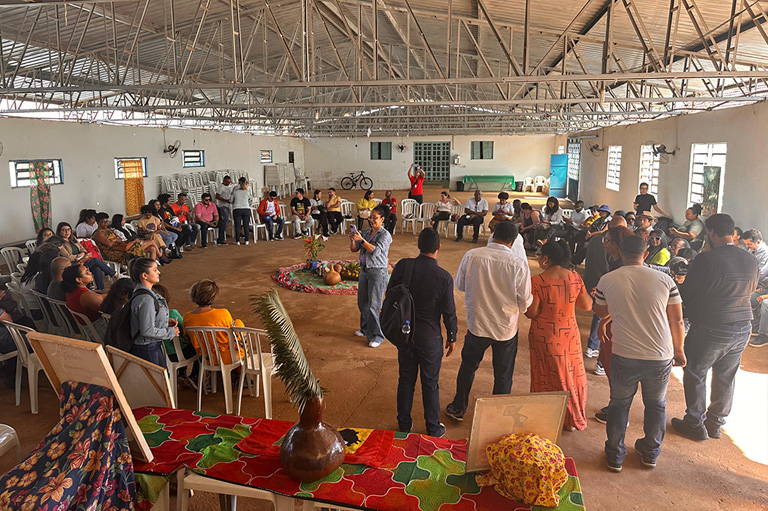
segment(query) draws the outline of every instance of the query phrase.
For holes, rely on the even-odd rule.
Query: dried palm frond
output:
[[[315,397],[321,398],[325,389],[319,386],[319,382],[310,369],[300,342],[293,325],[276,291],[273,289],[261,296],[251,295],[251,302],[254,306],[254,310],[261,318],[264,328],[268,334],[272,351],[275,357],[275,368],[278,376],[286,386],[286,390],[293,404],[298,406],[300,413],[308,401]]]

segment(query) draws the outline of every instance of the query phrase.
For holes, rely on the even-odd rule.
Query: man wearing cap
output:
[[[637,230],[644,230],[649,232],[653,230],[653,224],[654,218],[652,214],[648,211],[644,211],[637,214]]]

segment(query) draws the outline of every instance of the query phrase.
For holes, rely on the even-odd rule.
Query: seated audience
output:
[[[93,209],[82,209],[80,212],[78,221],[76,225],[75,235],[79,238],[91,238],[93,234],[98,228],[96,221],[96,211]]]
[[[48,239],[54,235],[54,233],[52,229],[45,227],[38,231],[36,238],[36,242],[37,246],[39,246],[46,242]]]
[[[647,256],[645,257],[644,262],[648,264],[662,266],[666,265],[670,259],[671,255],[667,247],[667,244],[662,230],[654,229],[650,234],[649,240],[650,242]]]
[[[195,245],[200,229],[200,225],[197,224],[191,216],[189,206],[186,204],[187,200],[187,193],[183,192],[178,194],[176,202],[170,205],[175,216],[178,217],[183,229],[188,231],[187,240],[185,247],[186,249],[190,249]]]
[[[94,233],[93,239],[96,243],[104,259],[126,265],[134,257],[143,257],[145,253],[151,257],[156,257],[162,264],[166,264],[171,261],[162,257],[157,249],[153,250],[145,249],[138,240],[128,241],[122,241],[109,226],[110,221],[109,216],[105,213],[98,213],[98,222],[99,228]]]
[[[357,204],[358,215],[357,216],[357,225],[358,231],[362,230],[364,222],[369,225],[368,220],[370,218],[371,212],[376,206],[376,203],[373,199],[373,190],[368,190]]]
[[[340,210],[341,208],[341,198],[336,193],[336,189],[332,187],[328,189],[328,199],[325,204],[327,213],[327,218],[329,227],[331,233],[335,234],[338,232],[339,226],[343,224],[343,217]]]
[[[165,264],[171,261],[163,256],[163,252],[158,244],[164,245],[161,238],[158,237],[147,240],[140,237],[133,227],[126,223],[124,215],[120,214],[115,214],[112,218],[110,228],[118,237],[122,242],[130,242],[137,240],[141,245],[146,256]]]
[[[701,213],[702,209],[700,204],[695,204],[685,210],[685,221],[682,226],[672,227],[668,230],[672,236],[682,238],[687,241],[694,250],[698,250],[702,248],[706,233],[704,223],[699,217]]]
[[[56,234],[65,241],[58,253],[63,257],[67,258],[71,263],[83,264],[90,269],[93,275],[96,288],[99,290],[105,290],[104,279],[104,273],[113,278],[117,273],[100,259],[95,258],[84,248],[73,234],[71,225],[66,222],[60,222],[57,227]]]
[[[392,196],[392,190],[385,190],[385,197],[380,204],[383,204],[389,206],[390,210],[389,214],[384,223],[384,228],[389,231],[391,235],[393,235],[397,224],[397,217],[396,213],[397,203],[397,199]]]
[[[512,204],[508,202],[509,194],[502,191],[497,196],[499,200],[494,206],[491,213],[492,214],[492,218],[489,223],[489,228],[493,231],[498,222],[506,220],[512,220],[514,213],[514,209]]]
[[[212,307],[220,291],[218,286],[213,280],[205,279],[197,282],[190,288],[190,300],[198,306],[184,315],[183,320],[184,327],[220,327],[229,328],[233,326],[245,326],[240,320],[234,320],[227,308],[216,309]],[[229,364],[233,361],[229,346],[229,337],[224,333],[217,333],[217,341],[222,360],[225,364]],[[191,341],[199,354],[203,353],[195,336],[191,335]],[[242,358],[243,352],[239,347],[236,359]],[[215,352],[215,347],[210,348]]]
[[[311,204],[308,198],[304,197],[304,190],[301,188],[297,188],[295,192],[295,197],[290,201],[291,217],[293,228],[294,238],[300,238],[309,234],[307,227],[310,221]],[[302,230],[302,222],[306,222],[305,226]]]
[[[257,211],[261,220],[266,226],[269,241],[276,240],[284,240],[282,235],[284,224],[284,220],[280,214],[280,206],[277,200],[277,193],[274,191],[270,191],[268,197],[262,200],[258,207]],[[273,234],[273,225],[277,225],[277,231]],[[205,240],[205,236],[203,236],[202,240]],[[197,206],[196,213],[197,215]]]
[[[42,312],[38,301],[32,291],[43,293],[47,290],[47,280],[44,287],[42,287],[44,283],[42,278],[38,279],[43,268],[43,264],[50,264],[58,253],[58,249],[51,245],[43,244],[30,256],[23,274],[20,280],[20,289],[27,305],[31,309],[30,312],[35,320],[39,320],[43,318]]]
[[[71,266],[70,261],[66,258],[62,257],[58,257],[52,261],[50,268],[51,280],[46,291],[46,294],[49,298],[63,302],[66,302],[66,294],[62,288],[62,274],[65,269]]]
[[[442,221],[447,221],[451,219],[452,206],[457,205],[461,205],[461,202],[456,199],[451,197],[447,191],[442,191],[439,200],[435,203],[436,209],[431,219],[432,227],[435,231],[438,231],[439,223]]]
[[[102,313],[112,315],[130,300],[135,286],[130,278],[120,278],[112,284],[101,305],[100,310]]]
[[[62,288],[66,294],[66,304],[69,309],[73,311],[84,315],[92,322],[102,341],[106,332],[106,322],[100,313],[100,309],[105,296],[91,291],[86,287],[93,282],[93,276],[90,270],[86,267],[82,265],[75,265],[67,268],[63,271],[62,278]],[[84,324],[78,317],[77,319],[79,323]],[[97,339],[91,339],[93,342]]]
[[[157,263],[149,258],[139,257],[131,261],[129,268],[130,277],[135,286],[131,301],[131,334],[135,336],[134,345],[130,351],[133,355],[165,368],[166,360],[162,347],[163,341],[179,334],[179,330],[175,320],[169,318],[169,311],[166,300],[152,289],[154,285],[159,284],[160,274]]]
[[[322,191],[316,188],[314,191],[313,197],[310,201],[311,209],[310,213],[312,218],[317,221],[321,228],[324,240],[327,240],[329,235],[329,230],[328,215],[325,203],[322,198]]]
[[[175,214],[171,205],[171,198],[170,194],[164,193],[159,195],[154,204],[156,216],[161,219],[166,230],[170,233],[176,234],[177,238],[174,244],[179,247],[187,245],[189,241],[190,229],[184,229],[179,219]]]
[[[179,234],[166,228],[165,224],[161,218],[161,204],[156,198],[148,202],[149,210],[148,212],[142,208],[142,217],[138,221],[138,229],[140,234],[155,234],[159,235],[165,245],[171,252],[170,258],[180,258],[182,257],[175,244],[178,238]]]
[[[460,242],[463,238],[464,228],[469,225],[473,226],[473,243],[477,243],[481,226],[484,224],[484,219],[489,210],[488,202],[482,198],[482,194],[479,189],[474,191],[473,197],[468,199],[464,206],[464,214],[457,220],[457,235],[456,242]]]
[[[194,208],[194,212],[195,222],[200,226],[201,234],[201,248],[207,248],[208,240],[208,229],[215,229],[218,224],[219,216],[217,207],[212,202],[212,196],[208,193],[202,193],[201,200]]]
[[[525,250],[535,250],[535,245],[534,230],[540,219],[540,215],[538,211],[533,210],[530,204],[526,202],[521,204],[522,219],[519,234],[523,237]]]

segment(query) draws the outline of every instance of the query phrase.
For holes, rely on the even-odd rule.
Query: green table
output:
[[[499,191],[503,191],[507,187],[513,192],[515,188],[515,179],[513,175],[464,175],[462,182],[466,185],[465,190],[471,190],[473,185],[478,189],[480,189],[480,183],[501,183],[501,187]]]

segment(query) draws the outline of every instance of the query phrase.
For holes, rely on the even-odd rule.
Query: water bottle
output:
[[[409,335],[411,331],[410,321],[409,320],[405,320],[407,321],[403,324],[401,331],[404,335]]]

